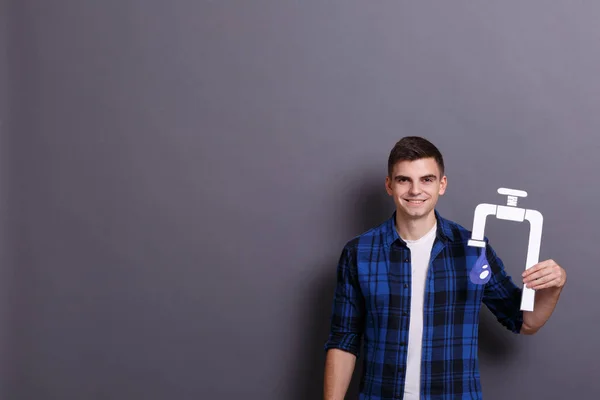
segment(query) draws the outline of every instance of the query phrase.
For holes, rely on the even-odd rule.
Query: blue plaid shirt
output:
[[[421,375],[421,399],[482,399],[478,359],[478,329],[480,308],[482,301],[506,328],[516,333],[520,332],[524,314],[520,310],[521,289],[515,285],[505,272],[503,264],[486,240],[486,254],[492,273],[490,280],[484,285],[474,284],[469,280],[469,272],[482,249],[466,246],[471,233],[458,224],[442,218],[436,210],[437,234],[433,247],[425,286]],[[337,282],[334,296],[330,334],[324,349],[337,348],[359,356],[361,340],[363,340],[363,374],[360,380],[360,399],[378,400],[403,398],[409,327],[411,282],[410,251],[395,229],[395,212],[389,220],[348,242],[342,252],[337,269]]]

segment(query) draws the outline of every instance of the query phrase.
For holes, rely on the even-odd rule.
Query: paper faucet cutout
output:
[[[499,219],[521,222],[527,220],[530,224],[530,229],[526,263],[525,268],[526,270],[539,262],[539,257],[543,223],[543,215],[538,211],[529,209],[517,208],[518,197],[527,197],[527,192],[523,191],[504,188],[499,188],[497,193],[508,196],[507,206],[481,203],[475,209],[472,234],[471,239],[467,242],[469,246],[481,248],[481,254],[477,260],[470,273],[470,278],[473,283],[480,284],[484,284],[488,282],[492,272],[485,256],[486,246],[484,239],[484,234],[486,218],[492,215]],[[521,305],[521,310],[528,311],[533,311],[534,306],[535,290],[523,286]]]

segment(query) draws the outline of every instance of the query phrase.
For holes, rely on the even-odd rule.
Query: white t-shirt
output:
[[[418,240],[405,240],[411,253],[411,271],[412,275],[411,290],[411,299],[407,363],[405,382],[404,400],[419,400],[420,396],[421,363],[423,325],[423,312],[424,294],[428,268],[433,244],[436,237],[437,222],[430,231]]]

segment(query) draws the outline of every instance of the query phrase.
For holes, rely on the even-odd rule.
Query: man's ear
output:
[[[443,195],[445,193],[447,186],[447,177],[445,176],[443,176],[440,181],[440,184],[439,195]]]
[[[386,191],[390,197],[393,193],[392,191],[391,184],[392,182],[390,177],[388,176],[386,176],[385,181],[385,185]]]

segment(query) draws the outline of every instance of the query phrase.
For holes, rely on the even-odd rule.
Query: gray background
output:
[[[553,318],[538,335],[525,338],[508,333],[485,312],[481,330],[481,369],[486,400],[592,398],[600,391],[596,369],[600,344],[595,290],[600,274],[594,253],[597,225],[600,78],[600,4],[593,2],[280,1],[17,0],[0,2],[1,231],[0,336],[2,399],[317,399],[321,396],[323,364],[336,262],[346,240],[388,217],[394,208],[383,187],[388,151],[404,135],[426,135],[445,155],[450,187],[438,206],[441,213],[471,229],[474,208],[481,202],[504,203],[499,186],[529,191],[519,205],[539,210],[545,217],[541,258],[553,258],[569,271],[569,281]],[[486,233],[513,276],[524,269],[528,225],[492,220]],[[356,394],[356,378],[348,399]]]

